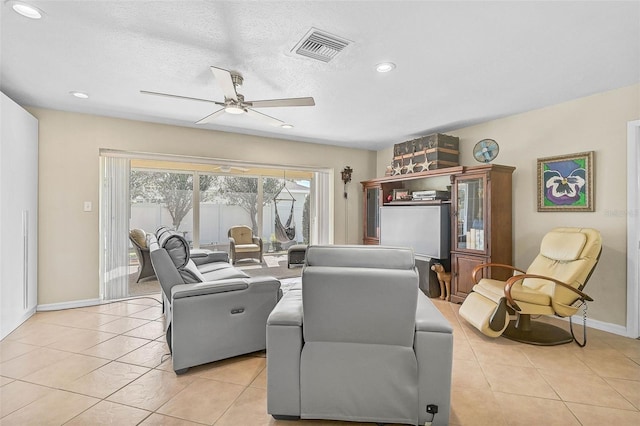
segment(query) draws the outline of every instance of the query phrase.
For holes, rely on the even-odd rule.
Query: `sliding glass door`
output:
[[[170,171],[155,171],[143,169],[132,169],[130,177],[131,214],[130,229],[139,228],[152,233],[161,226],[167,226],[181,233],[190,242],[193,238],[193,173]]]
[[[138,158],[134,155],[104,150],[101,153],[102,167],[101,220],[101,280],[103,299],[113,299],[160,291],[154,276],[137,279],[141,261],[128,237],[130,229],[141,229],[147,233],[153,233],[162,225],[182,233],[192,248],[229,251],[228,230],[235,225],[247,225],[262,239],[265,256],[280,256],[289,246],[299,243],[331,244],[333,240],[332,180],[329,171],[318,171],[275,168],[265,166],[229,167],[216,164],[169,160],[169,156],[151,155],[147,158]]]

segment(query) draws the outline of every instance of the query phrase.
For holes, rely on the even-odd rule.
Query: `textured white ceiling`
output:
[[[1,5],[1,90],[22,105],[41,107],[359,148],[378,149],[426,134],[454,129],[640,82],[640,2],[587,1],[579,2],[337,1],[29,1],[44,11],[45,17],[38,22],[16,15],[4,1]],[[239,91],[249,100],[314,96],[316,107],[269,108],[259,110],[296,126],[289,130],[275,128],[245,116],[225,115],[215,123],[197,126],[193,123],[219,108],[214,104],[142,95],[140,89],[222,101],[222,93],[209,70],[210,65],[241,72],[245,80]],[[324,63],[294,54],[290,51],[312,26],[354,42],[331,62]],[[392,73],[378,74],[373,67],[381,61],[394,61],[398,66]],[[90,93],[89,100],[76,99],[68,93],[75,90]]]

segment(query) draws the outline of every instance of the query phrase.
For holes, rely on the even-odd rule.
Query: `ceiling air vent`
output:
[[[329,62],[341,51],[351,43],[346,40],[322,31],[312,28],[292,50],[297,54],[319,60],[325,62]]]

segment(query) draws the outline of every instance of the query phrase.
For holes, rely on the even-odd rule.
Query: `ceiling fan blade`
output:
[[[314,106],[315,104],[313,97],[303,97],[301,98],[296,98],[276,99],[268,100],[248,101],[244,103],[255,108],[274,107],[306,106]]]
[[[211,66],[211,70],[221,88],[226,99],[232,99],[236,101],[238,100],[236,89],[232,77],[231,72],[229,71]]]
[[[224,103],[211,100],[184,96],[155,92],[140,90],[141,95],[142,94],[169,97],[181,99],[193,100],[205,102],[212,103],[223,106],[225,104]]]
[[[247,108],[246,112],[249,116],[260,119],[264,121],[273,126],[280,126],[285,123],[282,121],[267,115],[248,108]]]
[[[221,115],[225,113],[225,111],[223,107],[222,109],[218,110],[211,114],[196,122],[195,124],[206,124],[211,122],[216,118]]]

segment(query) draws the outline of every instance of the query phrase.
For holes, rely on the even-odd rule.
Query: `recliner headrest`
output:
[[[165,249],[174,263],[175,267],[179,269],[184,267],[190,261],[190,251],[189,244],[183,236],[174,231],[163,231],[157,238],[159,246]]]
[[[560,261],[571,261],[579,259],[584,248],[587,238],[585,234],[578,232],[563,232],[551,231],[545,235],[541,243],[540,253],[545,257]]]
[[[389,269],[405,269],[412,270],[415,266],[414,253],[410,248],[390,247],[385,246],[343,245],[335,245],[331,246],[309,246],[306,253],[306,266],[355,267]]]

